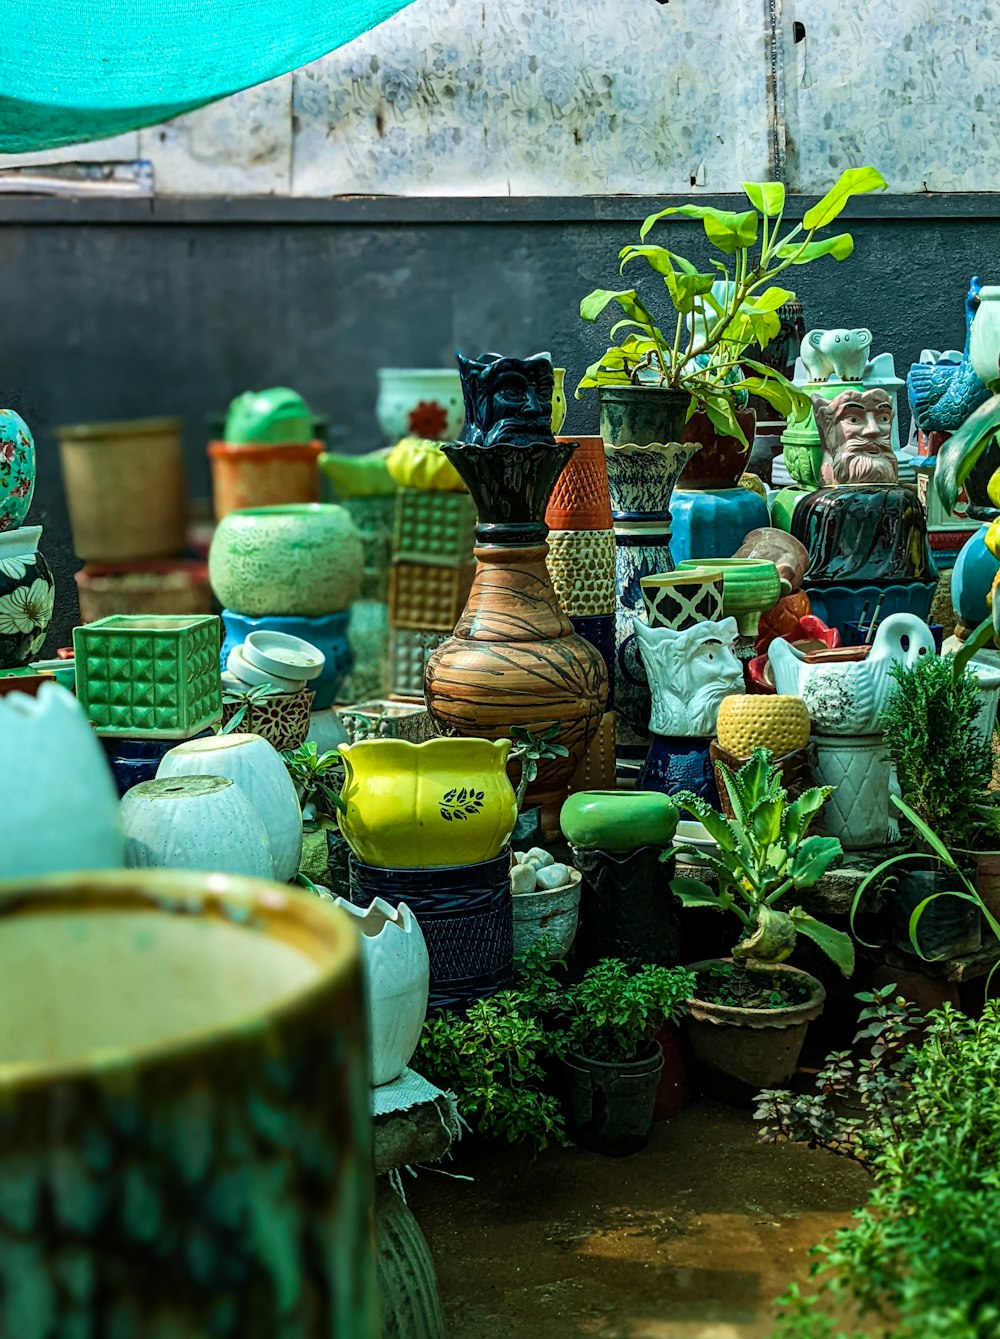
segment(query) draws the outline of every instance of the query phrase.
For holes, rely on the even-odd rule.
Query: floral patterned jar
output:
[[[0,670],[26,665],[39,652],[52,617],[54,600],[54,582],[50,569],[37,548],[43,529],[39,525],[0,532]]]
[[[35,450],[31,432],[22,418],[11,409],[0,409],[0,533],[21,526],[31,504],[35,482]]]

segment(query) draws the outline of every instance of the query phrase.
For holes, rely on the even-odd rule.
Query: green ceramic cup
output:
[[[774,605],[781,595],[781,581],[775,564],[767,560],[745,559],[690,558],[678,564],[678,571],[704,566],[722,570],[724,578],[723,595],[723,616],[735,616],[740,636],[756,636],[760,615]]]
[[[597,790],[574,792],[563,804],[559,821],[564,836],[575,847],[586,850],[600,850],[615,853],[627,852],[645,846],[669,847],[672,843],[679,818],[677,807],[666,795],[654,791]]]

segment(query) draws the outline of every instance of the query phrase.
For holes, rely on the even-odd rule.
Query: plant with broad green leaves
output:
[[[770,751],[758,748],[737,772],[718,764],[735,817],[730,821],[700,797],[684,792],[673,797],[678,806],[694,814],[717,844],[717,852],[710,854],[679,844],[660,858],[666,860],[680,853],[707,864],[716,876],[717,888],[693,877],[677,876],[670,886],[684,907],[705,907],[732,912],[742,925],[742,934],[731,952],[735,963],[744,970],[748,959],[763,963],[779,963],[790,957],[799,934],[813,941],[847,977],[854,969],[854,948],[850,936],[821,922],[798,907],[782,910],[776,904],[793,892],[813,886],[843,855],[837,838],[807,835],[833,787],[812,787],[790,803]]]
[[[587,369],[576,390],[577,399],[586,388],[613,385],[646,385],[686,392],[692,397],[688,415],[702,404],[717,431],[747,443],[733,411],[734,398],[754,394],[764,398],[785,418],[808,413],[809,399],[777,371],[745,355],[747,348],[762,348],[780,332],[779,308],[796,297],[794,292],[772,282],[785,271],[828,255],[841,262],[851,254],[854,241],[848,232],[820,239],[816,235],[839,216],[852,196],[887,188],[883,177],[872,167],[847,169],[828,193],[803,214],[802,222],[782,232],[786,188],[780,183],[743,183],[751,209],[737,212],[690,204],[666,208],[645,218],[637,244],[619,250],[620,274],[634,262],[643,263],[663,281],[674,319],[673,328],[661,328],[656,315],[635,290],[595,289],[580,302],[580,317],[593,323],[614,303],[624,314],[611,328],[611,337],[628,332]],[[708,242],[730,260],[711,259],[712,272],[700,272],[692,262],[669,247],[646,244],[646,237],[658,222],[674,215],[701,219]]]
[[[592,1060],[614,1063],[634,1061],[649,1047],[664,1023],[678,1021],[686,1012],[686,1002],[695,992],[695,977],[684,967],[645,966],[632,975],[621,960],[610,958],[602,960],[588,969],[580,981],[567,987],[558,1006],[566,1046],[570,1051]]]
[[[903,1073],[904,1083],[892,1099],[892,1118],[874,1131],[868,1168],[875,1182],[867,1203],[849,1224],[814,1249],[810,1284],[790,1288],[779,1302],[783,1314],[771,1339],[993,1339],[1000,1334],[1000,1242],[995,1225],[1000,1212],[1000,1002],[988,1001],[980,1019],[974,1021],[948,1005],[930,1016],[922,1043],[892,1060],[890,1070]]]

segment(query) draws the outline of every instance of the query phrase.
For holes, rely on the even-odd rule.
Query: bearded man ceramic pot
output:
[[[812,395],[813,410],[823,452],[820,474],[822,483],[828,486],[852,484],[889,484],[898,482],[898,465],[892,447],[893,407],[891,397],[882,389],[867,390],[860,386],[840,392],[832,400],[820,395]]]
[[[0,1216],[0,1251],[18,1267],[4,1276],[4,1328],[13,1336],[50,1339],[64,1334],[181,1335],[244,1339],[297,1335],[317,1339],[375,1339],[381,1332],[375,1277],[370,1115],[358,938],[342,911],[278,885],[191,872],[141,870],[19,880],[0,892],[0,970],[12,996],[29,1006],[5,1011],[0,1028],[0,1144],[26,1189],[21,1208]]]
[[[319,617],[347,609],[359,593],[363,566],[361,539],[344,507],[324,504],[299,504],[255,508],[231,512],[222,519],[214,534],[209,554],[209,573],[212,586],[223,607],[251,617],[269,615]]]

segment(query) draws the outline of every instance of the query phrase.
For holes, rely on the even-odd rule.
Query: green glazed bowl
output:
[[[772,607],[781,596],[781,582],[776,565],[769,560],[746,559],[721,559],[704,557],[683,560],[676,570],[687,570],[705,565],[723,571],[723,615],[736,617],[740,636],[756,636],[760,615]]]
[[[672,844],[679,817],[677,806],[661,792],[645,791],[608,790],[604,791],[580,791],[569,796],[560,813],[560,826],[565,837],[575,847],[586,850],[600,850],[615,853],[628,852],[644,846],[668,847]]]

